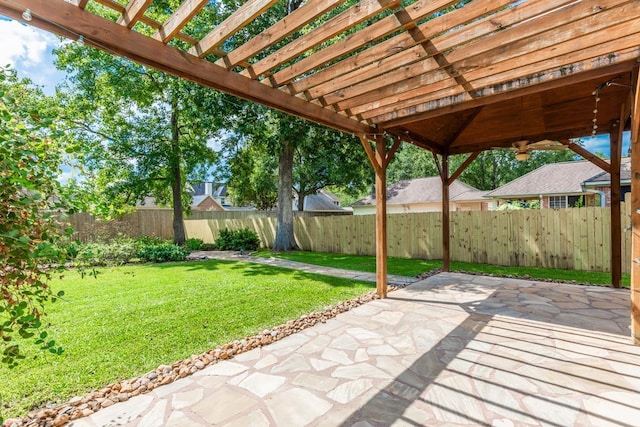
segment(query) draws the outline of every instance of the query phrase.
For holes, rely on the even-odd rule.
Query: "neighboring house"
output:
[[[544,165],[488,193],[486,197],[493,199],[498,206],[508,202],[520,201],[524,202],[538,200],[541,208],[563,208],[579,206],[610,206],[610,175],[602,171],[602,169],[587,160],[581,161],[563,162]],[[629,158],[622,158],[621,174],[623,178],[622,196],[630,190],[630,181]]]
[[[387,214],[425,212],[440,212],[442,208],[442,183],[440,177],[429,177],[410,180],[399,181],[387,187]],[[450,211],[490,210],[490,202],[484,196],[487,192],[476,189],[456,179],[449,187],[450,199]],[[352,206],[354,215],[375,214],[375,195],[371,195],[356,202]]]
[[[582,184],[583,191],[592,192],[596,192],[602,195],[601,200],[605,200],[602,206],[611,206],[611,178],[609,173],[601,170],[599,174],[584,181]],[[631,163],[629,157],[623,157],[621,160],[620,180],[621,186],[621,200],[624,201],[626,194],[631,192]]]
[[[223,183],[218,183],[208,181],[190,185],[193,187],[193,196],[207,195],[211,196],[220,206],[227,207],[230,203],[227,190],[227,185]]]
[[[224,211],[225,209],[216,202],[211,196],[207,195],[202,195],[198,196],[192,196],[191,210],[198,211]],[[139,209],[151,209],[168,208],[165,206],[161,206],[157,205],[155,199],[152,197],[146,196],[143,202],[137,203],[136,207]]]
[[[321,190],[316,195],[309,195],[304,198],[304,211],[309,212],[344,212],[344,209],[340,207],[340,202],[338,198],[330,192]],[[298,199],[294,197],[293,206],[294,211],[298,211]]]

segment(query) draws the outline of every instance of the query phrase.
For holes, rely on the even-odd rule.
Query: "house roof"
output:
[[[572,161],[544,165],[488,193],[486,197],[497,198],[527,196],[533,196],[555,194],[570,194],[583,193],[582,187],[582,183],[590,178],[600,174],[602,169],[588,161]]]
[[[331,198],[321,192],[314,195],[309,195],[305,197],[304,202],[304,211],[343,211],[344,209],[337,205],[335,203]],[[294,209],[297,209],[297,198],[293,202]]]
[[[442,202],[442,183],[440,177],[427,177],[408,180],[399,181],[387,187],[387,205],[400,205]],[[487,200],[483,197],[486,193],[456,179],[450,186],[450,201],[462,202],[467,201],[485,201]],[[351,206],[355,207],[375,205],[375,195],[370,195],[356,202]]]
[[[136,206],[138,208],[154,209],[163,208],[167,208],[167,206],[161,206],[156,203],[156,199],[150,196],[146,196],[142,201],[137,203]],[[211,198],[216,205],[217,203],[211,196],[207,195],[193,195],[192,200],[191,207],[197,207],[207,199]]]
[[[611,178],[610,173],[602,171],[600,173],[584,181],[584,185],[592,187],[590,186],[606,185],[610,184]],[[631,166],[630,157],[623,157],[621,160],[621,166],[620,175],[621,183],[629,184],[631,180]]]

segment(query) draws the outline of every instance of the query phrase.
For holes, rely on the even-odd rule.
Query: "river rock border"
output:
[[[379,298],[374,290],[359,297],[326,307],[323,311],[313,312],[270,329],[265,329],[261,333],[225,344],[207,352],[176,362],[171,365],[160,365],[154,370],[138,377],[111,384],[99,389],[94,390],[82,396],[77,396],[63,404],[30,412],[24,419],[6,419],[2,427],[60,427],[71,421],[90,415],[101,409],[151,391],[160,386],[168,384],[192,374],[222,360],[227,360],[247,351],[270,344],[290,335],[331,319],[340,314]],[[388,288],[390,292],[405,287],[397,284],[389,284]],[[419,276],[423,279],[439,272],[435,270]]]

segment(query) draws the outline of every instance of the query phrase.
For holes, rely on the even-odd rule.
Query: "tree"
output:
[[[230,158],[228,168],[229,176],[227,176],[229,192],[235,203],[242,205],[252,204],[258,210],[270,210],[276,206],[278,197],[278,180],[276,159],[259,144],[253,144],[238,149]]]
[[[44,304],[62,296],[62,292],[55,295],[47,283],[54,274],[62,272],[66,254],[56,246],[60,239],[70,233],[57,218],[55,211],[69,208],[64,192],[58,181],[63,153],[57,139],[58,135],[53,118],[46,115],[47,108],[44,95],[27,80],[20,80],[12,70],[0,68],[0,296],[0,349],[2,353],[2,362],[12,366],[25,357],[16,336],[26,339],[34,338],[41,349],[59,354],[63,351],[54,341],[49,339],[43,327],[43,319],[46,313]]]
[[[357,193],[365,186],[371,171],[365,152],[355,137],[313,124],[307,124],[307,131],[303,138],[297,141],[295,148],[293,170],[293,188],[298,200],[298,210],[303,212],[305,196],[313,195],[327,187],[335,187],[352,194]]]
[[[525,161],[517,161],[513,150],[494,150],[482,152],[468,167],[460,176],[460,180],[480,190],[492,190],[513,180],[545,164],[567,161],[572,161],[576,159],[576,155],[572,150],[533,151],[529,160]],[[433,155],[428,151],[405,143],[397,153],[388,170],[388,178],[391,183],[401,180],[418,178],[428,176],[437,176],[438,172]],[[450,166],[450,174],[454,171],[464,162],[468,155],[454,155],[449,158]]]
[[[183,214],[189,210],[191,198],[187,184],[188,179],[201,180],[216,159],[216,153],[206,145],[221,122],[219,103],[223,95],[190,82],[144,67],[126,59],[73,43],[56,50],[57,66],[68,74],[65,90],[58,90],[58,100],[63,110],[62,115],[67,126],[69,142],[79,147],[82,155],[78,159],[88,177],[84,188],[92,194],[90,209],[99,214],[113,216],[124,212],[151,195],[159,203],[173,206],[174,241],[179,245],[185,241]]]

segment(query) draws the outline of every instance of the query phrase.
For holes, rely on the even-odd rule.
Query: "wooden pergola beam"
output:
[[[516,26],[508,27],[499,32],[495,32],[495,24],[489,26],[476,33],[465,27],[432,39],[425,39],[426,44],[410,49],[406,49],[389,58],[388,64],[372,68],[366,76],[360,76],[361,81],[366,81],[340,90],[339,95],[348,99],[368,92],[385,83],[399,81],[397,74],[401,73],[404,79],[443,69],[437,60],[427,60],[442,52],[450,51],[445,56],[446,62],[454,73],[460,73],[470,80],[466,75],[468,71],[475,71],[480,68],[486,69],[495,58],[505,61],[515,55],[522,56],[529,52],[537,52],[544,41],[553,44],[563,40],[570,40],[571,35],[583,33],[585,29],[577,19],[591,17],[600,13],[586,2],[583,4],[573,4],[544,16]],[[522,6],[530,8],[526,15],[517,17],[512,24],[535,16],[540,10],[527,2]],[[338,94],[324,94],[323,98],[330,105],[340,100]],[[499,54],[493,55],[486,54],[499,48]],[[340,109],[353,108],[351,105],[339,105]],[[493,15],[485,20],[495,23]],[[519,49],[511,49],[511,45],[517,45]],[[483,76],[494,74],[493,70]],[[456,86],[457,82],[453,81],[449,83]],[[447,72],[444,79],[450,78]],[[631,19],[627,14],[625,19]],[[610,0],[620,2],[624,0]],[[314,94],[313,89],[308,92]]]
[[[632,241],[631,246],[631,333],[634,344],[640,345],[640,80],[636,70],[633,91],[631,123],[631,224]]]
[[[144,14],[144,13],[153,0],[130,0],[125,9],[123,13],[117,21],[118,24],[126,26],[128,28],[132,28],[140,19]]]
[[[190,54],[201,57],[204,57],[230,37],[250,23],[259,15],[276,3],[279,0],[254,0],[246,2],[193,47],[189,51]]]
[[[209,0],[187,0],[180,4],[180,5],[169,18],[156,32],[152,37],[165,43],[169,41],[178,34],[183,27],[207,4]]]
[[[440,10],[457,3],[458,0],[440,0],[431,2],[417,3],[407,10],[403,8],[371,25],[365,31],[360,31],[322,50],[321,54],[310,56],[285,69],[273,74],[271,80],[276,87],[289,83],[295,78],[306,73],[323,64],[344,56],[392,33],[404,29],[414,27],[420,19],[427,17]]]
[[[622,245],[621,240],[622,236],[621,215],[621,189],[620,184],[621,178],[621,174],[620,170],[621,166],[622,136],[626,119],[628,114],[623,105],[621,110],[620,119],[610,127],[614,130],[610,134],[610,163],[611,203],[610,208],[611,212],[610,229],[611,255],[610,261],[611,277],[611,283],[614,288],[620,288],[622,284]]]
[[[298,81],[292,82],[291,87],[295,93],[307,91],[315,98],[352,85],[357,82],[378,76],[382,73],[411,63],[420,59],[421,54],[426,54],[420,44],[439,34],[444,33],[451,29],[473,21],[484,14],[492,11],[494,7],[499,8],[514,2],[501,0],[477,0],[465,6],[464,10],[460,9],[439,16],[421,25],[411,34],[400,34],[343,60],[329,67]],[[496,20],[492,23],[487,19],[482,20],[486,27],[487,34],[504,25],[504,21],[502,14],[495,14]],[[414,58],[404,59],[403,51],[411,52]],[[468,26],[476,29],[481,23],[475,22]],[[518,5],[511,8],[518,11],[522,10],[522,6]],[[458,34],[461,30],[455,30],[451,32]],[[562,0],[562,3],[568,3],[568,0]],[[557,4],[558,0],[551,2]]]
[[[543,74],[538,76],[538,84],[532,81],[528,84],[515,81],[510,84],[506,84],[501,88],[493,88],[493,92],[479,98],[466,100],[462,99],[451,100],[448,104],[444,104],[439,107],[431,106],[415,107],[414,114],[407,114],[400,117],[389,115],[388,120],[381,121],[378,126],[388,129],[406,125],[411,123],[473,108],[498,103],[503,101],[533,94],[591,80],[596,78],[612,76],[631,71],[636,65],[636,54],[625,60],[602,68],[593,68],[573,74],[568,70],[552,70],[548,76]]]
[[[339,130],[354,134],[371,133],[371,127],[316,105],[312,104],[236,74],[207,61],[185,53],[165,44],[64,2],[51,2],[47,0],[21,0],[21,4],[31,9],[33,17],[31,24],[65,36],[70,33],[83,35],[87,44],[131,59],[137,62],[224,92],[236,96]],[[11,0],[0,0],[0,13],[22,13],[23,9]]]
[[[361,2],[306,34],[288,44],[287,46],[259,61],[241,73],[242,75],[257,78],[263,75],[274,68],[301,55],[307,51],[317,46],[325,41],[362,22],[378,14],[383,11],[396,6],[400,0],[362,0]]]
[[[468,167],[478,156],[480,154],[480,150],[472,153],[465,160],[448,179],[449,185],[453,183]]]
[[[322,15],[328,11],[343,3],[347,0],[325,0],[320,2],[307,2],[275,24],[244,44],[231,51],[224,57],[216,61],[216,64],[228,68],[230,68],[252,57],[303,27],[310,21]]]
[[[568,148],[600,168],[606,172],[611,174],[611,165],[599,157],[591,153],[587,150],[581,146],[572,142],[567,145]]]

